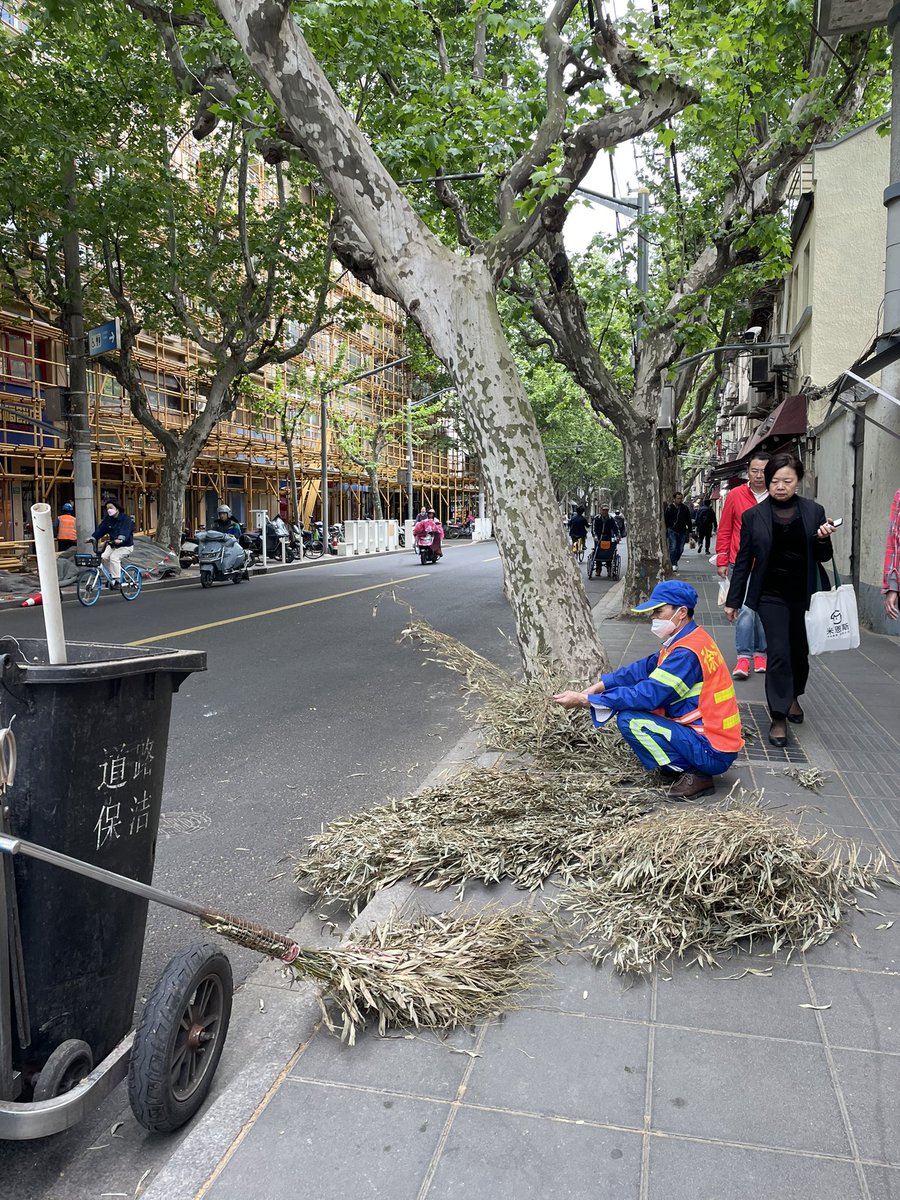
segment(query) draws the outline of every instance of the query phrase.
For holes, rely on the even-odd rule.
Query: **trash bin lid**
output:
[[[192,672],[205,670],[207,665],[206,651],[157,647],[153,648],[88,642],[66,642],[68,662],[64,664],[49,664],[46,640],[7,636],[0,638],[0,670],[3,680],[28,685],[52,683],[73,683],[157,672],[173,672],[183,677]]]

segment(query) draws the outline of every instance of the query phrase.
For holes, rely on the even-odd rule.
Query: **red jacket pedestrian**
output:
[[[716,536],[716,564],[719,576],[727,576],[729,566],[734,565],[740,544],[742,514],[767,497],[768,493],[764,480],[765,465],[771,455],[765,453],[752,459],[748,468],[749,482],[730,489],[726,497]]]

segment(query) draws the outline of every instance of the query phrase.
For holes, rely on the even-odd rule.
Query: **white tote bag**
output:
[[[809,609],[805,615],[806,629],[810,655],[815,655],[838,650],[854,649],[860,645],[860,638],[856,596],[851,584],[843,584],[834,563],[834,589],[817,592],[812,595]],[[827,580],[827,572],[822,571]]]

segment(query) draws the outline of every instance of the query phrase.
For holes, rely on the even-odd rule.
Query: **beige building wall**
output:
[[[792,391],[810,383],[819,388],[835,381],[854,361],[864,355],[881,329],[886,231],[883,194],[889,178],[889,139],[880,135],[876,121],[835,142],[816,149],[811,157],[812,208],[796,239],[781,311],[782,327],[788,330],[797,361]],[[861,616],[876,629],[892,632],[882,620],[880,591],[883,552],[891,499],[900,482],[900,442],[844,408],[810,400],[809,425],[818,434],[814,485],[815,495],[831,516],[842,516],[845,524],[835,538],[836,561],[845,574],[852,567],[857,578]],[[865,414],[900,431],[900,411],[889,402],[871,395],[865,403]]]
[[[879,313],[884,291],[886,216],[882,198],[888,178],[889,140],[878,133],[875,122],[862,129],[814,150],[812,157],[814,208],[794,251],[790,284],[788,332],[798,334],[795,348],[800,350],[798,376],[820,387],[834,380],[855,359],[865,352],[878,330]],[[817,423],[817,412],[811,411],[811,424]]]

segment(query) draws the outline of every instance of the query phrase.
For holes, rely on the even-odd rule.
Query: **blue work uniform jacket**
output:
[[[695,652],[687,647],[679,648],[677,642],[698,627],[695,621],[690,621],[666,643],[674,646],[665,659],[664,669],[658,666],[659,652],[602,676],[604,692],[587,695],[595,725],[601,724],[593,714],[594,706],[614,710],[659,711],[673,721],[696,709],[703,679],[702,667]]]

